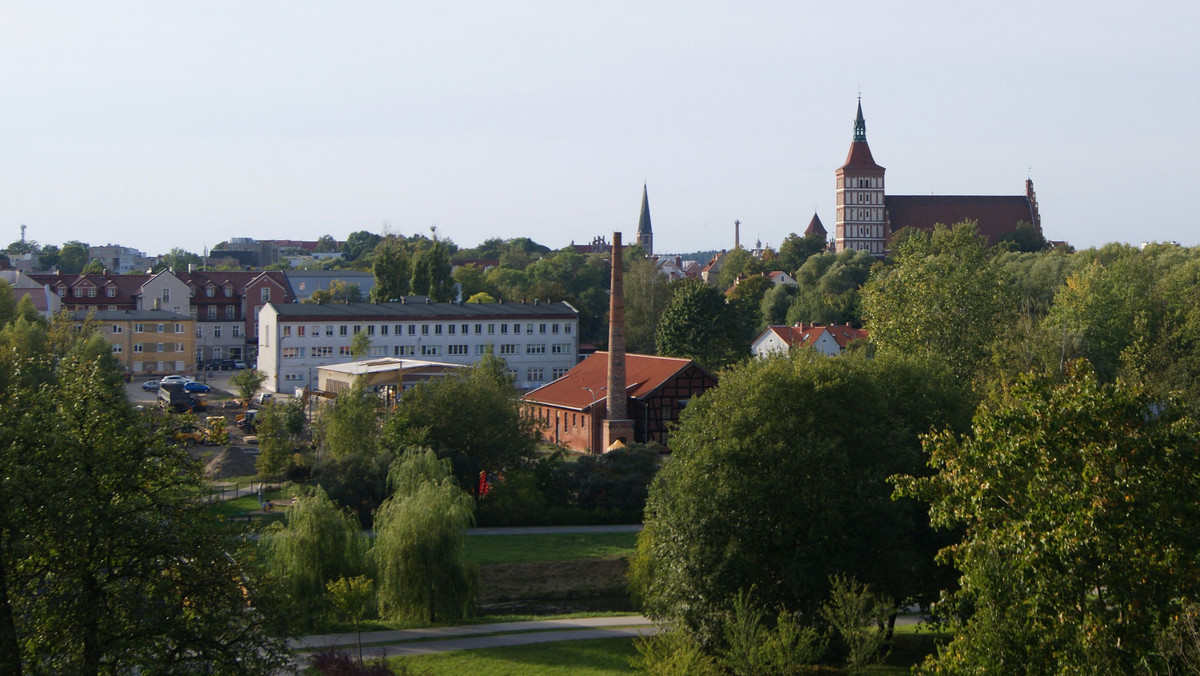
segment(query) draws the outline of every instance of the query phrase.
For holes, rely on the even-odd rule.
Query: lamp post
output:
[[[608,387],[602,387],[595,391],[590,387],[584,386],[580,388],[587,391],[592,395],[592,402],[589,408],[589,414],[591,417],[591,424],[589,430],[589,451],[595,454],[595,424],[596,420],[595,411],[595,405],[598,399],[599,393],[604,392]]]

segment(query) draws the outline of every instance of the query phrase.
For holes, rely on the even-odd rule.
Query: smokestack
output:
[[[735,250],[740,248],[740,220],[734,220],[735,230],[735,244],[734,248]]]
[[[627,444],[633,441],[633,422],[627,417],[626,384],[626,366],[623,291],[623,252],[621,232],[614,232],[612,242],[609,343],[608,347],[607,414],[603,429],[604,433],[603,445],[606,451],[616,440]]]

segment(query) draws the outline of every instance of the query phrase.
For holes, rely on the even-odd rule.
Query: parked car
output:
[[[193,381],[192,377],[177,375],[169,375],[163,377],[160,382],[160,385],[171,383],[177,383],[184,384]]]
[[[184,384],[185,391],[192,393],[207,393],[211,391],[211,387],[206,384],[194,381],[189,381]]]
[[[253,398],[253,402],[261,406],[271,401],[274,395],[270,393],[257,393]]]
[[[144,391],[156,391],[160,388],[160,384],[158,380],[149,380],[143,382],[141,386]]]
[[[246,364],[240,360],[235,360],[233,364],[232,368],[239,370],[243,370],[247,368]]]

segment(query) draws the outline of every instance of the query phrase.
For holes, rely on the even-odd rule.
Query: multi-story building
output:
[[[64,309],[81,312],[94,311],[139,310],[144,311],[161,310],[187,316],[194,320],[192,350],[189,354],[189,369],[205,361],[215,359],[253,359],[257,340],[257,311],[268,302],[291,303],[294,298],[289,283],[281,271],[164,271],[154,274],[30,274],[30,278],[49,287],[59,298]]]
[[[95,310],[72,312],[72,319],[78,323],[88,319],[96,323],[101,333],[111,344],[113,354],[131,375],[184,373],[192,370],[194,347],[194,322],[189,316],[163,310]]]
[[[355,336],[365,333],[371,343],[366,357],[409,357],[470,366],[490,351],[506,361],[508,371],[522,390],[537,387],[564,375],[576,363],[578,351],[578,313],[569,303],[491,303],[479,304],[412,302],[399,303],[315,304],[270,303],[261,310],[257,368],[269,376],[265,386],[277,392],[290,392],[308,386],[316,387],[317,367],[352,361],[351,348]]]
[[[836,170],[837,210],[834,247],[837,252],[848,249],[865,251],[880,257],[886,255],[890,236],[904,228],[932,229],[938,224],[950,226],[969,220],[975,222],[981,235],[988,239],[989,244],[995,244],[1004,236],[1015,231],[1019,223],[1026,222],[1041,233],[1041,223],[1037,200],[1031,180],[1026,180],[1025,195],[1001,196],[887,195],[885,191],[885,169],[874,161],[866,138],[865,123],[860,100],[854,125],[853,141],[845,163]]]
[[[146,271],[155,265],[155,259],[136,249],[119,245],[108,244],[104,246],[95,246],[89,247],[89,260],[100,261],[107,270],[119,274],[123,274],[138,271]]]

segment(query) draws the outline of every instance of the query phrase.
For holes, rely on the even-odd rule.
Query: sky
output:
[[[886,168],[887,194],[1023,194],[1026,177],[1034,180],[1045,236],[1083,248],[1111,242],[1171,241],[1200,245],[1194,201],[1199,180],[1200,5],[1193,2],[1035,1],[977,2],[662,2],[386,1],[23,2],[0,0],[0,247],[25,235],[44,244],[73,240],[130,246],[154,255],[178,246],[196,252],[231,237],[309,239],[358,231],[439,234],[466,248],[491,237],[529,237],[554,249],[618,230],[634,237],[644,184],[649,195],[657,251],[682,252],[733,247],[733,220],[741,220],[742,241],[775,245],[817,215],[833,231],[836,170],[847,158],[860,94],[873,156]]]

